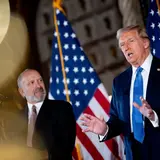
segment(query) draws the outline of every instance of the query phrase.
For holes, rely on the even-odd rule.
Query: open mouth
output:
[[[36,88],[35,93],[44,93],[44,89],[42,88],[38,89],[37,90]]]
[[[132,53],[128,53],[127,56],[130,57],[134,54]]]

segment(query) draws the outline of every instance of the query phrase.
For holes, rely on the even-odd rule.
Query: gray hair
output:
[[[139,25],[133,25],[129,26],[122,28],[117,31],[117,33],[116,37],[119,42],[119,39],[122,33],[133,30],[136,30],[141,38],[145,38],[149,39],[149,38],[144,27],[142,27]]]
[[[21,72],[17,79],[17,82],[18,88],[22,88],[22,80],[24,73],[30,70],[33,70],[31,69],[26,69],[22,72]]]

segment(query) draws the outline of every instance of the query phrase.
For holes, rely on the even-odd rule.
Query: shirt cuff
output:
[[[155,119],[154,121],[152,120],[149,121],[152,123],[153,127],[159,127],[159,120],[156,112],[153,110]]]
[[[99,135],[99,141],[102,141],[107,134],[109,129],[109,127],[107,125],[107,129],[104,135]]]

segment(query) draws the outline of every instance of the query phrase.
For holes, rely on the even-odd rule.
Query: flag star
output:
[[[72,33],[71,36],[73,38],[77,37],[76,36],[75,33]]]
[[[54,36],[57,37],[57,32],[54,32]]]
[[[60,21],[58,19],[57,24],[58,25],[60,25]]]
[[[79,90],[75,90],[74,93],[77,97],[79,94]]]
[[[68,91],[64,90],[63,93],[64,95],[68,94],[69,96],[71,93],[71,91],[69,89]]]
[[[58,60],[58,55],[55,55],[55,60]]]
[[[83,66],[81,70],[83,73],[86,72],[86,68],[84,67]]]
[[[75,85],[79,83],[79,80],[75,78],[73,82],[74,82]]]
[[[67,66],[65,69],[66,73],[70,72],[69,71],[69,68]]]
[[[52,81],[52,77],[50,77],[50,83],[54,82]]]
[[[66,55],[65,54],[64,60],[67,61],[69,60],[69,57]]]
[[[67,49],[65,50],[69,49],[69,45],[67,44],[65,44],[64,47],[64,49]]]
[[[65,79],[64,78],[62,82],[65,83],[67,82],[68,85],[70,83],[70,79],[68,77],[67,80]]]
[[[60,90],[58,88],[56,92],[57,94],[58,96],[60,94]]]
[[[87,79],[85,78],[83,78],[83,84],[85,85],[87,83]]]
[[[90,67],[89,70],[90,74],[91,73],[94,71],[92,67]]]
[[[151,9],[150,13],[153,17],[154,14],[154,11],[152,10]]]
[[[69,34],[66,32],[65,31],[64,37],[67,38],[69,37]]]
[[[58,44],[56,42],[55,44],[55,48],[58,48]]]
[[[68,22],[66,21],[64,21],[63,25],[66,26],[68,25]]]
[[[156,52],[155,49],[153,49],[153,53],[155,56]]]
[[[95,83],[94,79],[92,78],[91,77],[90,83],[93,84]]]
[[[158,26],[160,30],[160,23],[158,23]]]
[[[80,106],[80,102],[78,101],[77,100],[75,104],[78,108]]]
[[[60,12],[59,9],[57,9],[56,12],[57,16]]]
[[[88,94],[88,90],[84,90],[84,95],[87,96]]]
[[[78,68],[79,67],[74,67],[73,71],[76,73],[79,71]]]
[[[58,85],[59,81],[59,78],[56,78],[56,82]]]
[[[75,50],[76,49],[76,45],[74,44],[72,44],[72,49]]]
[[[75,62],[78,60],[77,56],[74,56],[73,59]]]
[[[85,60],[85,57],[84,56],[80,56],[80,60],[83,61]]]
[[[56,67],[56,72],[60,71],[59,70],[59,67],[57,65]]]
[[[153,22],[151,25],[152,30],[153,29],[155,28],[155,24]]]
[[[155,39],[155,36],[152,36],[152,40],[154,43]]]

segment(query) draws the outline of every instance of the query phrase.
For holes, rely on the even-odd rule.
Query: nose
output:
[[[36,81],[36,85],[39,89],[41,86],[41,85],[39,81]]]
[[[128,51],[129,47],[130,46],[126,43],[124,46],[124,50],[125,52]]]

